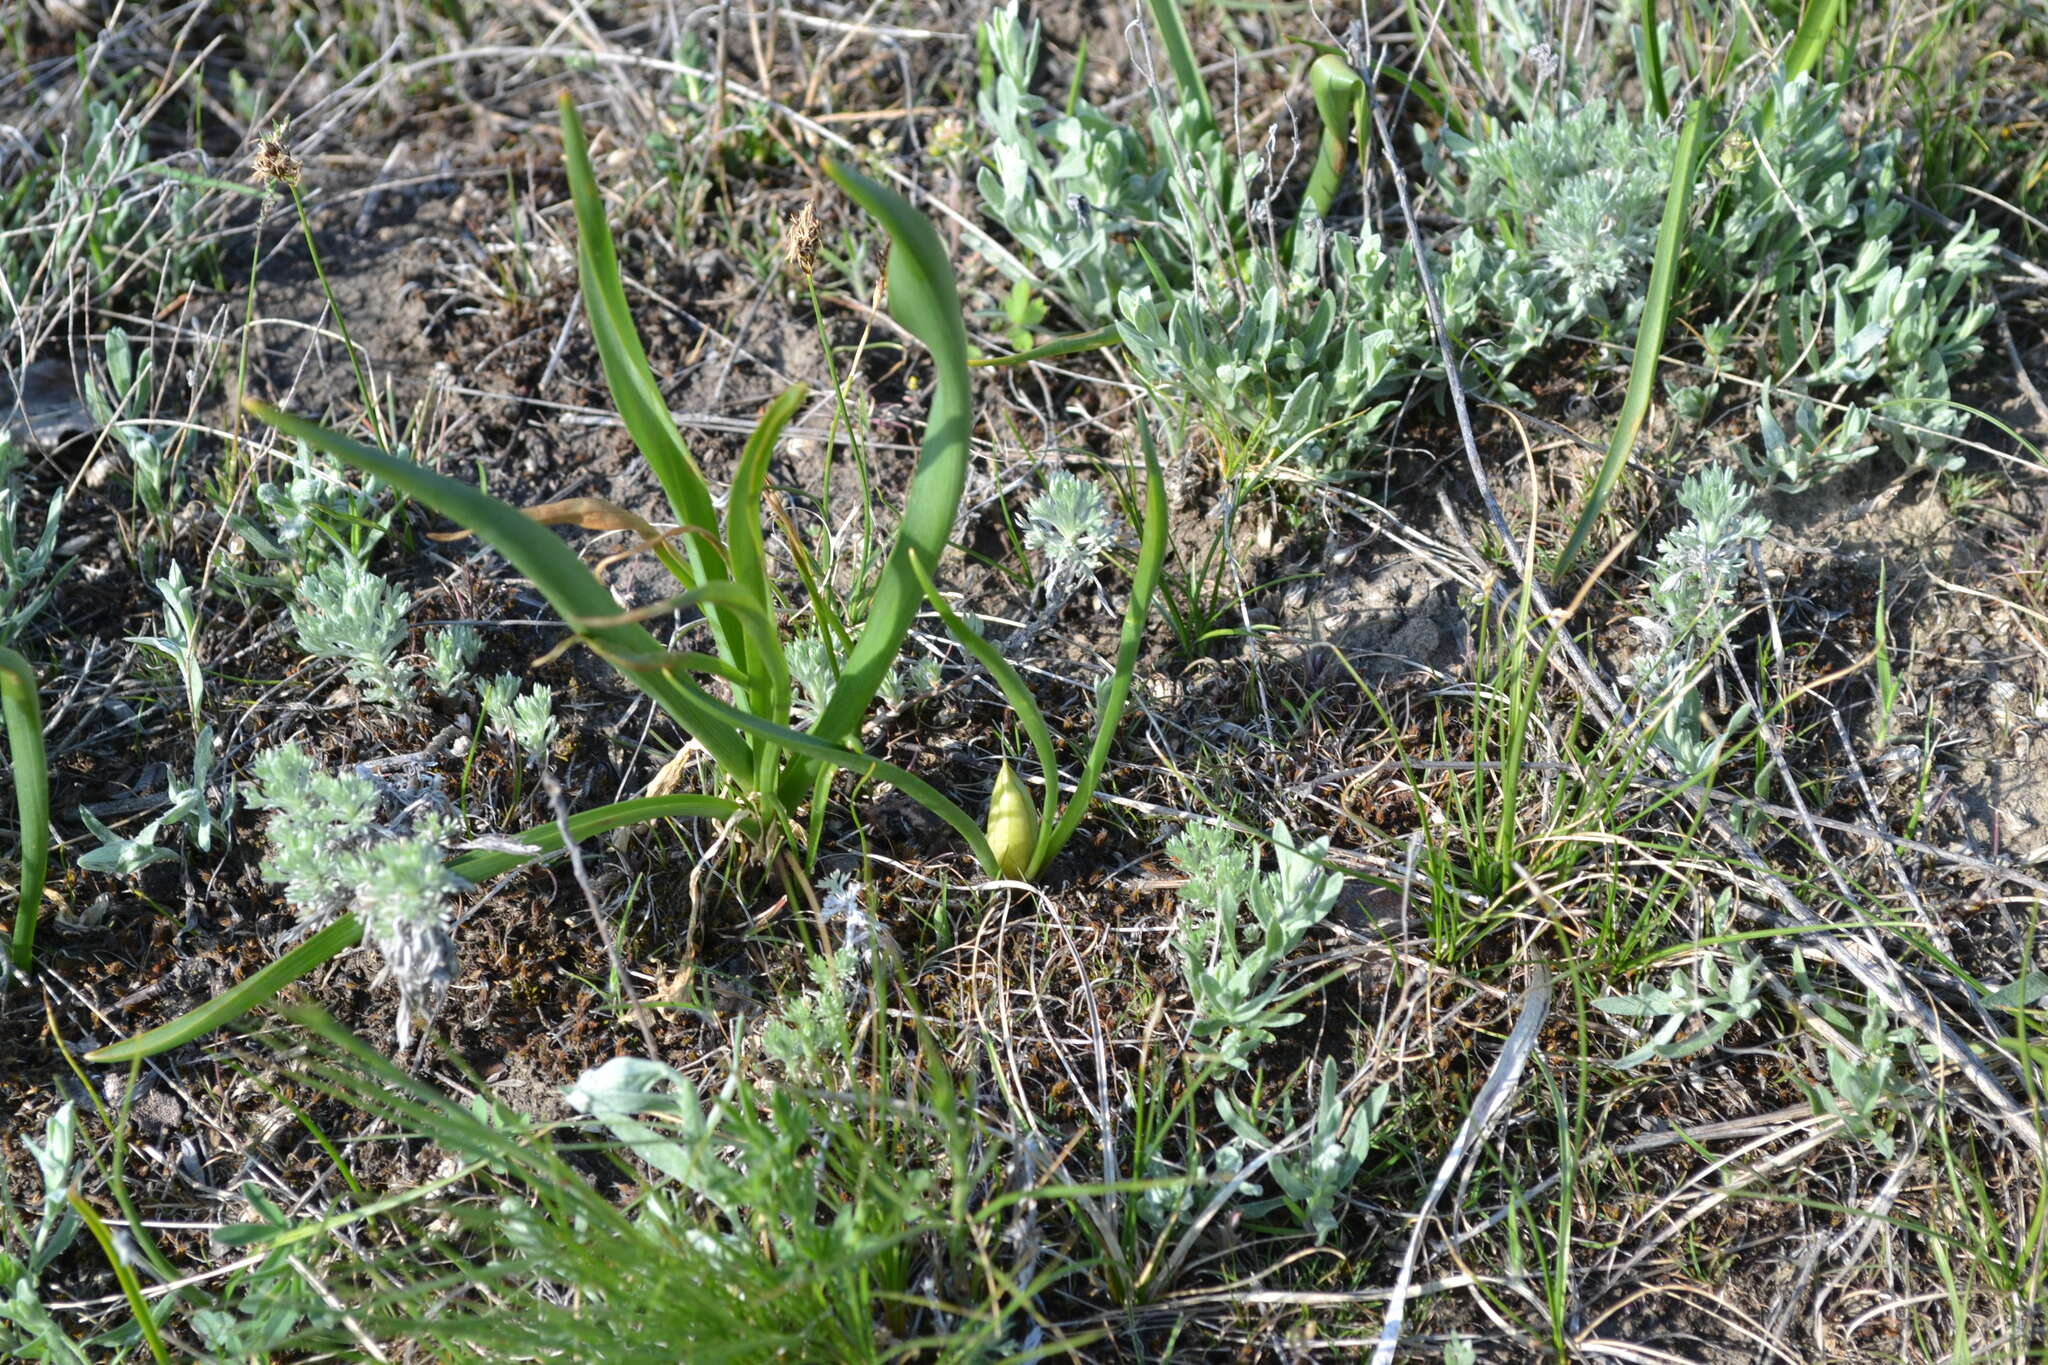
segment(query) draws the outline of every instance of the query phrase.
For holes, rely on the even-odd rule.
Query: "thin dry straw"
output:
[[[1546,968],[1539,963],[1532,965],[1530,983],[1525,991],[1518,1019],[1440,1167],[1436,1177],[1417,1212],[1394,1285],[1383,1326],[1372,1357],[1372,1365],[1391,1365],[1403,1329],[1409,1289],[1423,1233],[1436,1205],[1465,1161],[1518,1091],[1523,1070],[1533,1052],[1551,1000],[1551,978]]]

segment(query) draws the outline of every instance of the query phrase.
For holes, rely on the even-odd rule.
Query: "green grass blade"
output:
[[[86,1054],[85,1061],[97,1064],[123,1063],[168,1051],[217,1030],[275,996],[281,990],[362,941],[362,927],[352,914],[346,914],[246,979],[198,1007],[152,1030]]]
[[[726,547],[733,583],[744,592],[769,626],[767,641],[750,636],[750,648],[765,655],[751,672],[758,681],[752,710],[777,722],[788,719],[790,704],[790,681],[780,641],[774,630],[774,599],[766,562],[761,520],[768,467],[781,434],[805,401],[809,390],[799,383],[771,402],[750,436],[734,474],[729,496],[725,531]]]
[[[1842,0],[1810,0],[1784,58],[1784,74],[1789,79],[1812,73],[1817,67],[1833,35],[1842,12]]]
[[[267,424],[304,441],[352,467],[375,476],[473,532],[492,545],[539,588],[565,621],[619,616],[623,609],[585,564],[553,532],[481,490],[252,399],[244,399],[245,408]],[[702,707],[702,690],[686,686],[665,672],[627,671],[628,680],[650,695],[738,781],[751,771],[751,751],[743,739]],[[602,651],[628,657],[654,656],[664,652],[656,638],[638,624],[615,624],[582,629],[578,633]]]
[[[937,565],[948,543],[967,475],[971,418],[966,333],[955,278],[936,230],[904,198],[853,170],[828,160],[821,167],[858,205],[881,224],[893,242],[888,267],[888,306],[893,317],[931,350],[936,375],[927,424],[896,540],[883,566],[867,616],[812,733],[831,745],[856,734],[870,703],[894,664],[923,594],[907,557],[914,551],[926,564]]]
[[[971,367],[992,367],[1022,364],[1044,359],[1050,359],[1111,347],[1119,342],[1120,333],[1114,324],[1088,332],[1058,337],[1026,350],[998,356],[975,357],[968,362]]]
[[[1679,140],[1658,239],[1658,244],[1633,355],[1630,386],[1606,456],[1570,540],[1554,568],[1554,578],[1563,579],[1577,559],[1605,507],[1649,410],[1668,322],[1690,206],[1698,151],[1705,126],[1706,102],[1693,103]]]
[[[66,1192],[66,1198],[73,1212],[86,1226],[106,1257],[133,1317],[154,1359],[162,1365],[169,1365],[171,1358],[150,1304],[142,1294],[140,1283],[133,1266],[133,1258],[122,1251],[96,1209],[82,1197],[75,1186]]]
[[[1042,851],[1030,871],[1033,877],[1065,846],[1086,814],[1106,763],[1130,692],[1151,604],[1162,578],[1168,543],[1167,506],[1164,482],[1148,420],[1141,416],[1138,423],[1146,469],[1146,488],[1140,548],[1109,693],[1097,719],[1096,735],[1084,771],[1051,836],[1042,840]]]
[[[1656,0],[1641,0],[1640,26],[1642,35],[1643,69],[1641,73],[1649,109],[1659,121],[1668,119],[1670,111],[1669,101],[1664,80],[1663,62],[1656,10]]]
[[[266,1002],[283,989],[362,941],[362,927],[352,914],[346,914],[243,981],[195,1009],[149,1031],[89,1053],[84,1060],[97,1064],[122,1063],[163,1053],[215,1031]],[[725,819],[738,811],[736,803],[713,796],[683,794],[628,800],[574,814],[568,823],[576,839],[592,837],[620,827],[666,818]],[[561,848],[560,825],[552,823],[525,831],[516,839],[539,850],[531,855],[495,850],[470,852],[448,862],[449,869],[470,883],[480,883]]]
[[[1059,785],[1055,752],[1050,733],[1034,697],[1018,673],[987,639],[967,623],[940,593],[920,558],[913,554],[911,563],[929,600],[954,638],[991,674],[1024,727],[1037,753],[1044,781],[1037,851],[1043,848],[1054,819]]]
[[[927,782],[899,766],[866,753],[824,742],[814,733],[803,732],[753,716],[716,699],[706,697],[709,705],[734,727],[808,759],[867,778],[879,778],[892,784],[961,834],[977,861],[990,876],[998,875],[996,859],[981,827],[966,811]]]
[[[11,948],[15,969],[25,972],[31,968],[34,942],[46,877],[50,840],[48,772],[35,673],[25,659],[13,650],[0,647],[0,711],[4,711],[20,827],[20,877]]]
[[[1217,125],[1213,109],[1180,10],[1179,0],[1151,0],[1152,14],[1183,100],[1196,106],[1200,121],[1196,134],[1216,131]]]
[[[589,155],[587,140],[571,96],[564,92],[559,103],[565,158],[577,220],[577,256],[583,299],[608,386],[622,421],[662,486],[677,520],[685,526],[709,527],[717,524],[714,504],[704,478],[674,422],[652,372],[626,302],[615,246]],[[691,536],[682,542],[690,573],[684,575],[671,554],[663,556],[687,587],[725,577],[723,566]],[[745,668],[745,647],[737,631],[715,615],[709,619],[722,651],[736,664]]]

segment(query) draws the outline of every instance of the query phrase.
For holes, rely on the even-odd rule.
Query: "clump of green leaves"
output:
[[[1277,867],[1270,874],[1257,871],[1252,852],[1231,830],[1191,825],[1169,842],[1168,853],[1189,877],[1180,894],[1180,913],[1171,941],[1193,1002],[1192,1032],[1228,1067],[1247,1070],[1252,1052],[1303,1016],[1287,1008],[1303,989],[1277,970],[1308,932],[1331,914],[1341,893],[1343,878],[1319,866],[1328,850],[1327,838],[1298,846],[1286,826],[1277,822],[1272,833]]]
[[[1167,270],[1189,259],[1184,222],[1177,213],[1162,213],[1169,177],[1164,158],[1134,131],[1078,99],[1062,112],[1029,91],[1040,51],[1039,25],[1024,26],[1014,1],[993,11],[976,32],[983,72],[976,106],[991,140],[977,184],[986,209],[1059,286],[1064,301],[1093,323],[1113,322],[1118,294],[1147,280],[1143,256],[1149,254]],[[1134,232],[1146,251],[1134,251],[1120,238]]]
[[[1899,186],[1897,133],[1854,144],[1841,126],[1842,87],[1801,77],[1777,82],[1731,129],[1705,169],[1716,185],[1706,225],[1688,241],[1705,301],[1721,314],[1711,322],[1727,337],[1760,337],[1750,366],[1798,406],[1824,400],[1832,433],[1817,451],[1818,415],[1795,419],[1795,428],[1811,435],[1796,458],[1766,427],[1761,475],[1793,492],[1855,460],[1866,426],[1886,433],[1900,458],[1946,470],[1961,462],[1948,446],[1968,418],[1948,401],[1952,376],[1982,351],[1977,336],[1992,311],[1979,286],[1994,263],[1997,233],[1968,224],[1929,240]]]
[[[115,100],[96,94],[85,99],[81,124],[62,138],[55,138],[45,157],[23,146],[26,162],[0,209],[0,270],[11,301],[63,287],[48,277],[75,270],[94,297],[155,292],[160,283],[174,290],[200,277],[219,285],[217,237],[205,223],[205,192],[190,173],[151,158],[141,121]],[[157,267],[144,269],[145,258]]]
[[[1709,947],[1702,950],[1693,970],[1674,970],[1664,985],[1648,984],[1629,994],[1596,999],[1595,1007],[1615,1017],[1650,1022],[1651,1032],[1640,1045],[1612,1064],[1619,1068],[1633,1069],[1653,1060],[1675,1061],[1712,1048],[1737,1024],[1754,1016],[1761,1009],[1765,967],[1754,955],[1736,949],[1725,964],[1720,950]],[[1697,1025],[1681,1035],[1697,1019]]]
[[[259,483],[255,491],[256,512],[231,511],[228,522],[247,546],[265,559],[293,565],[306,572],[339,552],[362,560],[383,537],[397,504],[379,507],[384,486],[372,476],[358,489],[316,459],[304,441],[296,441],[288,458],[292,472],[284,479]]]
[[[209,851],[214,837],[224,831],[230,796],[216,797],[213,772],[217,758],[215,733],[211,726],[201,726],[193,737],[193,755],[189,780],[180,778],[174,768],[167,776],[167,808],[141,828],[132,838],[120,835],[84,807],[77,808],[80,821],[99,842],[97,846],[78,857],[79,868],[129,878],[155,863],[178,858],[175,848],[162,846],[157,842],[181,828],[200,851]]]
[[[1336,1205],[1363,1166],[1372,1144],[1373,1130],[1389,1098],[1390,1086],[1377,1085],[1347,1117],[1334,1060],[1326,1058],[1318,1076],[1314,1111],[1304,1140],[1282,1149],[1267,1135],[1248,1108],[1221,1089],[1215,1094],[1218,1111],[1236,1136],[1229,1157],[1218,1156],[1219,1169],[1240,1170],[1247,1158],[1267,1155],[1265,1168],[1280,1193],[1261,1200],[1261,1186],[1247,1183],[1243,1213],[1255,1217],[1284,1206],[1297,1216],[1320,1245],[1337,1227]],[[1291,1099],[1282,1106],[1279,1117],[1283,1131],[1296,1126]]]
[[[1832,1039],[1826,1045],[1827,1084],[1799,1079],[1817,1114],[1837,1117],[1847,1133],[1870,1146],[1887,1160],[1896,1152],[1891,1116],[1898,1106],[1925,1097],[1926,1089],[1909,1078],[1899,1060],[1919,1047],[1934,1051],[1911,1025],[1894,1026],[1884,1005],[1871,999],[1854,1045]],[[1823,1002],[1820,1012],[1844,1034],[1851,1031],[1848,1019],[1839,1010]]]
[[[453,979],[455,956],[449,929],[450,901],[467,884],[447,867],[445,845],[452,832],[429,795],[398,803],[363,771],[326,773],[293,743],[261,753],[250,768],[258,788],[251,804],[272,811],[266,831],[271,848],[262,866],[265,877],[283,884],[286,899],[308,932],[323,927],[347,909],[353,911],[390,966],[401,995],[398,1029],[401,1046],[409,1042],[412,1014],[433,1014]],[[401,807],[389,820],[381,814],[388,802]]]
[[[167,808],[129,838],[116,833],[85,808],[78,810],[81,821],[100,843],[79,857],[80,868],[129,878],[156,862],[177,858],[175,848],[159,846],[158,840],[181,830],[200,852],[211,851],[215,836],[224,835],[233,800],[232,787],[224,782],[217,792],[213,779],[218,746],[214,729],[203,722],[204,673],[199,654],[199,588],[186,579],[181,566],[174,561],[167,574],[154,584],[165,605],[162,633],[130,638],[174,670],[182,686],[193,748],[188,780],[180,777],[174,767],[166,777]]]
[[[990,142],[979,186],[985,204],[1076,317],[1112,325],[1144,379],[1190,401],[1227,448],[1245,446],[1310,466],[1353,459],[1415,382],[1441,380],[1440,358],[1409,252],[1369,231],[1335,232],[1323,220],[1351,126],[1364,127],[1319,58],[1318,104],[1328,125],[1308,204],[1287,233],[1270,223],[1264,158],[1220,156],[1191,110],[1195,99],[1160,100],[1142,132],[1073,99],[1057,110],[1029,92],[1039,41],[1011,4],[994,12],[979,31],[984,70],[978,108]],[[1989,268],[1996,236],[1967,227],[1926,242],[1899,197],[1895,137],[1854,144],[1841,127],[1842,88],[1783,78],[1728,123],[1719,152],[1699,165],[1681,303],[1704,316],[1708,379],[1670,386],[1680,412],[1697,420],[1712,411],[1724,373],[1743,371],[1794,402],[1796,441],[1766,411],[1761,477],[1796,489],[1864,457],[1873,423],[1909,461],[1953,465],[1945,447],[1964,419],[1948,402],[1951,374],[1974,357],[1989,307],[1975,284]],[[1435,268],[1446,324],[1484,384],[1521,401],[1512,373],[1533,354],[1585,326],[1609,334],[1636,324],[1679,140],[1672,128],[1601,101],[1530,97],[1516,122],[1487,118],[1424,147],[1425,168],[1454,219]]]
[[[73,1242],[83,1223],[67,1201],[74,1181],[76,1108],[67,1100],[47,1120],[41,1142],[24,1132],[19,1140],[33,1158],[41,1178],[39,1209],[32,1221],[2,1188],[0,1210],[5,1214],[5,1241],[0,1243],[0,1343],[18,1358],[84,1363],[88,1358],[42,1301],[39,1286],[45,1274]]]
[[[157,428],[151,419],[154,407],[155,376],[154,355],[146,347],[138,354],[123,329],[113,326],[106,335],[104,347],[108,386],[103,388],[94,374],[87,372],[82,393],[91,418],[114,439],[128,459],[130,485],[140,505],[152,517],[162,517],[177,499],[180,489],[174,455],[176,435]]]

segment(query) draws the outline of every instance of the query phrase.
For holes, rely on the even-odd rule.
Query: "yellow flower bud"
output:
[[[986,832],[1000,872],[1006,879],[1020,880],[1027,878],[1038,837],[1037,817],[1028,789],[1004,760],[992,790],[986,823]]]

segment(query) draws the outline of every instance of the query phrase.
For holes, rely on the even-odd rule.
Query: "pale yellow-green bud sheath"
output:
[[[1027,878],[1038,835],[1038,820],[1028,789],[1004,760],[992,790],[986,822],[986,833],[1000,871],[1005,878],[1019,880]]]

